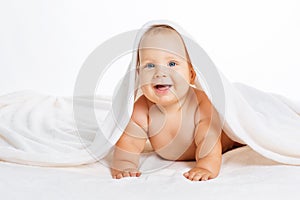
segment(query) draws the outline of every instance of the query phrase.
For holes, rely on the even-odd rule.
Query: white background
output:
[[[235,0],[220,1],[215,0],[203,1],[150,0],[146,1],[136,0],[119,1],[113,0],[105,1],[51,0],[11,0],[7,1],[1,0],[0,5],[0,95],[21,90],[28,89],[54,95],[69,96],[73,94],[74,84],[80,68],[89,54],[104,41],[117,34],[139,28],[145,23],[151,20],[162,19],[171,20],[183,27],[200,45],[208,54],[219,69],[233,82],[242,82],[265,91],[269,91],[284,95],[294,99],[300,99],[300,81],[299,77],[300,67],[300,3],[296,0],[283,0],[279,1],[253,0],[249,1]],[[114,76],[105,79],[98,92],[105,94],[112,94],[113,87],[121,75],[115,72]],[[119,62],[118,67],[126,67],[128,60],[125,58]]]

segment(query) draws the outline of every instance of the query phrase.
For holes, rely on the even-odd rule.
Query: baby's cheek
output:
[[[145,85],[141,87],[141,90],[142,92],[148,100],[153,101],[155,100],[155,96],[153,91],[150,85]]]
[[[189,82],[188,82],[182,78],[181,79],[177,79],[175,82],[175,86],[174,88],[177,95],[181,96],[186,94],[188,90],[190,85],[189,86]]]
[[[150,90],[149,92],[149,86],[148,85],[144,85],[140,87],[142,88],[141,89],[144,95],[145,93],[145,95],[149,94]]]
[[[139,77],[140,87],[143,87],[147,85],[151,85],[152,76],[150,74],[142,73],[141,74]]]

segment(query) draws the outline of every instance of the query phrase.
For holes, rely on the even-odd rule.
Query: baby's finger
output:
[[[129,172],[130,176],[133,177],[137,177],[138,172]]]
[[[195,172],[190,172],[188,178],[189,180],[193,180],[193,179],[196,174]]]
[[[130,176],[129,172],[123,172],[123,177],[129,177]]]
[[[210,174],[204,174],[201,179],[203,181],[207,181],[209,178]]]
[[[183,175],[187,178],[189,177],[189,172],[185,172]]]
[[[122,173],[118,173],[116,176],[116,179],[119,179],[123,178],[123,177]]]
[[[196,174],[193,178],[192,181],[197,181],[201,180],[202,176],[200,174]]]

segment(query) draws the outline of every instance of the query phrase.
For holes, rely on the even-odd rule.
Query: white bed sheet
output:
[[[216,179],[205,182],[192,182],[184,178],[181,174],[193,166],[194,162],[174,162],[161,160],[161,162],[170,162],[171,165],[152,173],[143,174],[138,178],[126,178],[117,180],[111,178],[109,169],[105,167],[105,163],[97,163],[75,167],[46,167],[28,166],[5,162],[0,162],[0,183],[1,199],[9,200],[12,199],[28,199],[32,200],[39,199],[57,199],[87,200],[114,199],[128,199],[132,200],[137,199],[178,199],[193,198],[202,199],[231,199],[265,199],[279,200],[286,199],[297,199],[299,194],[300,178],[300,166],[293,166],[283,165],[267,159],[258,154],[246,146],[229,152],[223,155],[223,162],[220,174]],[[146,159],[161,159],[154,154]],[[110,157],[106,157],[106,161],[109,161]]]

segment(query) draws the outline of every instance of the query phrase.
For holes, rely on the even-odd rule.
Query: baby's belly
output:
[[[150,141],[153,148],[156,153],[161,157],[168,160],[175,160],[179,161],[190,160],[195,160],[195,156],[196,146],[194,142],[193,138],[183,138],[179,136],[174,138],[170,135],[166,136],[166,135],[163,136],[159,134],[157,136],[153,137],[150,138]]]
[[[176,160],[180,161],[184,161],[195,160],[196,146],[194,143],[192,144],[191,144],[189,148],[182,154],[183,155]]]

